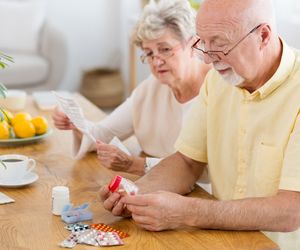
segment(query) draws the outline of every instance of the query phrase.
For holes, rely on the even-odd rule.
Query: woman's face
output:
[[[167,85],[172,88],[180,88],[180,86],[176,86],[186,78],[185,75],[187,74],[189,65],[188,61],[192,58],[191,50],[189,46],[176,38],[168,29],[159,39],[143,41],[142,48],[146,56],[145,60],[147,60],[151,71],[154,76],[162,83]]]

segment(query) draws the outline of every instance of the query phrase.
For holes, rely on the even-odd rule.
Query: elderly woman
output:
[[[60,129],[74,129],[74,152],[77,158],[82,157],[88,151],[96,150],[101,164],[113,170],[129,172],[142,175],[158,162],[150,158],[128,155],[115,146],[107,144],[115,136],[123,140],[130,136],[135,135],[144,153],[156,158],[163,158],[174,152],[173,145],[179,133],[187,112],[198,94],[206,74],[210,67],[204,64],[198,59],[193,56],[192,46],[195,41],[195,14],[187,1],[177,0],[161,0],[157,2],[152,1],[146,6],[136,26],[134,37],[136,45],[142,49],[143,53],[141,57],[142,62],[148,64],[152,73],[149,77],[139,84],[130,97],[107,117],[98,123],[90,124],[90,132],[98,139],[96,146],[87,135],[82,135],[62,112],[56,110],[53,115],[55,126]]]

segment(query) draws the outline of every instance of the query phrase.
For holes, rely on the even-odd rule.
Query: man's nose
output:
[[[217,55],[211,54],[211,55],[207,53],[203,53],[203,60],[205,64],[209,64],[212,63],[219,61],[220,61],[220,59]]]

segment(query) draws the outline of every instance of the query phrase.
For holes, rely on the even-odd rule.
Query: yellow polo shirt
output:
[[[209,174],[212,185],[212,189],[214,196],[221,200],[238,199],[248,197],[262,197],[275,195],[278,189],[300,191],[300,118],[299,114],[300,102],[300,52],[289,48],[283,41],[283,51],[280,65],[273,77],[260,88],[251,94],[246,90],[227,84],[215,70],[211,70],[208,74],[206,80],[183,128],[176,142],[175,147],[181,153],[197,161],[209,163]]]

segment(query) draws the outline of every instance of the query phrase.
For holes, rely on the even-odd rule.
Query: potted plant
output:
[[[8,66],[7,62],[13,62],[13,61],[12,57],[9,56],[0,51],[0,68],[3,69]],[[5,98],[7,94],[7,90],[5,86],[0,82],[0,96],[4,97]],[[1,107],[0,108],[0,121],[2,121],[6,118],[4,118],[5,112],[4,113]],[[0,164],[4,167],[6,168],[5,164],[0,160]]]
[[[8,66],[7,62],[13,62],[13,61],[12,57],[9,56],[0,51],[0,69],[3,69]],[[7,94],[7,90],[5,86],[0,82],[0,97],[1,95],[4,99],[5,98]],[[4,119],[5,112],[3,112],[3,110],[0,106],[0,121],[3,121]]]
[[[9,56],[0,51],[0,68],[3,69],[8,66],[7,62],[13,62],[13,61],[12,57]],[[0,82],[0,94],[2,97],[6,97],[7,91],[6,87]]]

